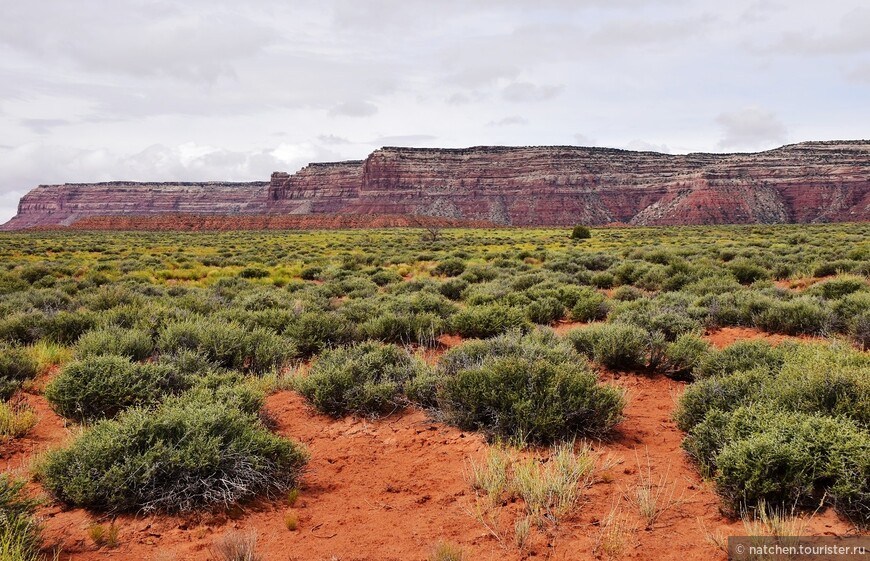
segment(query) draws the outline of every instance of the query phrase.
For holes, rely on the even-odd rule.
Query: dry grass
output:
[[[116,548],[119,544],[119,528],[114,521],[107,526],[99,524],[93,524],[88,527],[88,535],[95,546],[100,547]]]
[[[252,531],[248,533],[234,532],[227,533],[215,542],[211,550],[212,555],[219,561],[264,561],[264,559],[256,553],[256,544],[257,538],[255,532]]]
[[[439,542],[434,548],[428,559],[431,561],[464,561],[468,558],[464,551],[457,545],[447,542]]]
[[[294,513],[286,513],[284,517],[284,523],[286,528],[290,531],[296,531],[298,528],[298,516]]]
[[[647,529],[651,529],[664,513],[683,502],[682,497],[675,498],[676,482],[668,485],[669,466],[657,480],[653,477],[651,464],[648,452],[647,452],[645,465],[637,458],[639,480],[634,493],[630,498],[631,502],[635,505],[644,521]]]
[[[43,375],[50,371],[54,366],[62,366],[73,360],[75,353],[72,348],[57,344],[41,340],[40,341],[28,347],[28,351],[32,358],[36,361],[39,374]]]
[[[486,458],[481,462],[469,461],[467,477],[473,489],[483,492],[493,505],[501,501],[503,495],[507,489],[508,479],[508,471],[514,459],[508,450],[500,447],[489,448]]]
[[[626,514],[622,511],[619,498],[613,504],[607,516],[601,521],[598,541],[595,548],[595,552],[604,558],[613,560],[621,557],[631,544],[636,529]]]
[[[20,438],[29,432],[36,424],[38,419],[34,411],[25,403],[21,401],[10,400],[9,402],[0,402],[0,441],[8,439]]]

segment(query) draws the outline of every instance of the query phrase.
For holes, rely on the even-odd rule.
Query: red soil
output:
[[[505,548],[469,513],[476,501],[465,476],[469,459],[481,459],[488,448],[482,436],[433,422],[424,412],[413,410],[375,421],[349,418],[337,421],[312,411],[293,391],[269,396],[266,407],[276,421],[279,434],[305,443],[311,455],[298,502],[292,507],[282,498],[258,501],[234,512],[182,517],[156,516],[118,516],[119,548],[98,550],[88,539],[88,526],[108,521],[81,509],[65,510],[49,502],[40,511],[45,527],[45,544],[63,548],[62,560],[88,561],[105,560],[212,560],[210,546],[228,531],[256,531],[263,560],[425,560],[436,542],[444,540],[461,545],[471,559],[509,561],[524,558],[510,541]],[[707,542],[701,528],[726,535],[743,533],[742,523],[729,520],[719,512],[719,499],[679,448],[683,436],[671,419],[674,403],[685,384],[660,376],[604,372],[601,377],[628,390],[628,407],[612,441],[593,443],[603,465],[610,458],[612,465],[586,493],[576,514],[547,535],[534,531],[528,555],[553,559],[595,559],[603,522],[615,501],[633,528],[626,536],[626,548],[619,558],[700,561],[725,558],[725,554]],[[33,432],[3,452],[3,469],[23,465],[32,452],[62,444],[71,434],[40,396],[27,396],[42,417]],[[639,464],[646,468],[648,456],[654,482],[664,476],[677,501],[651,529],[646,529],[631,500],[638,484]],[[851,530],[830,511],[814,516],[806,533],[841,535]],[[513,503],[503,507],[502,526],[511,529],[521,505]],[[284,522],[287,514],[298,517],[298,529],[290,532]],[[446,347],[459,341],[450,339],[441,342]]]
[[[825,338],[805,335],[795,336],[779,334],[773,334],[762,331],[756,328],[744,327],[725,327],[705,334],[704,338],[718,349],[724,348],[740,341],[749,340],[764,340],[775,345],[787,340],[810,342],[814,341],[819,342],[823,342],[827,341]]]

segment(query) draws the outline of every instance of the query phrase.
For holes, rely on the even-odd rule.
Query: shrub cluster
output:
[[[41,470],[44,485],[57,499],[71,505],[108,511],[183,512],[204,508],[225,507],[260,494],[277,495],[295,487],[307,458],[306,453],[299,445],[270,433],[262,425],[257,416],[208,398],[185,396],[169,398],[156,409],[135,408],[125,411],[117,419],[101,421],[84,433],[68,448],[50,452]]]

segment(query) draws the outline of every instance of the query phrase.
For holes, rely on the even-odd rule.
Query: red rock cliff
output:
[[[366,160],[309,165],[295,174],[274,173],[269,184],[119,184],[40,186],[22,198],[18,216],[4,226],[8,229],[70,224],[83,217],[115,215],[194,214],[230,215],[239,214],[320,215],[347,214],[386,215],[424,215],[522,226],[623,223],[648,225],[870,221],[870,141],[806,142],[760,153],[675,155],[582,147],[479,147],[464,149],[383,148],[372,153]]]

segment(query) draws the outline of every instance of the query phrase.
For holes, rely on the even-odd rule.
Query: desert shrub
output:
[[[403,391],[404,385],[427,370],[425,364],[397,346],[366,342],[349,347],[343,347],[325,351],[313,366],[308,376],[298,379],[296,386],[299,392],[321,412],[338,417],[348,414],[377,416],[390,413],[404,407]]]
[[[224,406],[237,409],[247,414],[255,415],[259,413],[265,402],[265,397],[263,391],[256,382],[252,382],[240,373],[232,372],[211,371],[203,374],[199,377],[192,380],[193,387],[184,395],[188,399],[218,403]]]
[[[612,299],[618,301],[633,301],[638,300],[644,297],[644,293],[639,289],[632,286],[621,286],[613,291]]]
[[[449,258],[439,262],[437,266],[433,270],[433,274],[449,277],[456,277],[460,275],[465,271],[466,267],[465,261],[457,258]]]
[[[748,285],[760,280],[769,278],[768,271],[763,267],[757,264],[747,260],[734,260],[728,264],[728,268],[732,274],[740,284]]]
[[[451,328],[455,333],[468,338],[485,338],[500,334],[512,329],[526,329],[528,324],[522,310],[500,304],[489,304],[485,305],[471,306],[460,311],[451,318]]]
[[[19,312],[17,313],[12,313],[0,319],[0,340],[12,343],[31,344],[40,340],[44,332],[45,319],[45,315],[39,312]]]
[[[303,280],[307,280],[311,281],[320,279],[322,272],[322,268],[317,266],[306,266],[300,271],[300,276]]]
[[[259,494],[279,495],[294,487],[307,459],[305,451],[298,445],[268,432],[256,416],[211,400],[184,396],[168,399],[157,409],[131,408],[116,419],[101,421],[86,431],[67,448],[50,452],[40,471],[44,485],[57,499],[67,504],[106,511],[183,512],[207,508],[226,507]]]
[[[394,283],[398,283],[402,281],[402,276],[394,270],[390,269],[379,269],[370,275],[371,280],[377,285],[382,287]]]
[[[695,372],[697,378],[713,377],[727,375],[740,371],[749,370],[759,367],[764,367],[770,370],[779,370],[785,359],[785,351],[789,346],[774,346],[763,340],[751,340],[749,341],[740,341],[721,350],[709,353],[702,359]]]
[[[857,264],[857,262],[852,260],[833,260],[817,265],[813,271],[813,276],[818,277],[825,277],[849,272],[853,270]]]
[[[654,299],[644,299],[628,302],[621,302],[615,306],[610,316],[612,321],[631,324],[652,333],[657,332],[662,334],[666,341],[674,341],[682,334],[694,332],[700,329],[701,325],[700,321],[691,315],[689,310],[690,300],[687,296],[679,293],[666,293]]]
[[[0,558],[11,561],[40,561],[42,558],[39,553],[41,538],[41,529],[35,517],[37,502],[27,496],[25,490],[26,481],[14,479],[9,473],[0,474]]]
[[[249,266],[242,269],[239,273],[239,277],[246,279],[258,279],[267,277],[270,274],[267,270],[261,267],[253,266]]]
[[[469,285],[465,280],[456,278],[454,279],[450,279],[439,285],[439,292],[444,296],[451,300],[456,301],[461,299],[463,292]]]
[[[856,316],[850,321],[849,330],[849,334],[863,349],[867,350],[870,346],[870,311],[866,311]]]
[[[38,363],[25,348],[13,346],[0,342],[0,400],[6,400],[19,388],[22,382],[34,378],[38,372]]]
[[[444,375],[452,376],[463,370],[477,367],[487,360],[498,358],[519,358],[531,361],[545,362],[555,364],[583,362],[583,358],[575,351],[569,343],[557,336],[550,329],[537,329],[525,334],[520,330],[513,330],[485,340],[471,340],[451,349],[443,355],[439,364],[439,369]]]
[[[166,395],[183,391],[189,387],[188,379],[164,365],[131,363],[128,358],[116,356],[97,356],[67,365],[62,371],[45,389],[45,395],[55,411],[65,417],[81,421],[91,421],[113,416],[130,407],[156,404]]]
[[[95,356],[112,355],[127,357],[137,361],[144,360],[152,354],[154,347],[150,333],[141,329],[127,329],[111,326],[90,331],[81,336],[77,343],[77,352],[82,358]]]
[[[526,306],[526,317],[533,323],[547,325],[557,321],[563,318],[565,314],[565,307],[559,299],[551,297],[546,297],[534,301]]]
[[[856,292],[866,292],[869,288],[866,280],[862,277],[850,275],[846,275],[814,284],[806,292],[807,294],[816,295],[829,300],[833,300],[838,299]]]
[[[44,337],[54,342],[67,345],[75,343],[82,334],[94,328],[97,324],[97,318],[92,312],[86,311],[69,312],[65,311],[61,311],[55,314],[46,316],[42,328]]]
[[[618,389],[598,384],[595,375],[582,363],[567,363],[555,364],[516,357],[498,357],[485,360],[477,367],[462,370],[445,379],[438,394],[438,402],[448,421],[466,430],[480,430],[507,437],[520,437],[532,442],[549,442],[561,439],[569,439],[577,435],[600,436],[605,434],[620,420],[624,401],[622,394]]]
[[[788,301],[776,301],[756,319],[757,325],[766,331],[793,335],[806,334],[819,334],[825,331],[830,325],[833,319],[830,311],[816,300],[808,297],[801,297]]]
[[[750,370],[742,371],[728,375],[703,379],[689,386],[684,392],[680,399],[674,415],[678,427],[684,431],[689,431],[702,422],[710,411],[728,412],[756,399],[763,389],[765,384],[773,375],[769,370],[760,367]]]
[[[360,326],[360,332],[364,337],[390,343],[408,344],[414,342],[427,346],[437,345],[437,337],[444,333],[445,323],[439,316],[427,312],[415,314],[396,314],[388,312],[369,320]]]
[[[586,226],[581,225],[577,225],[573,227],[570,238],[574,240],[581,239],[587,239],[591,237],[591,233],[590,229]]]
[[[466,269],[459,278],[471,284],[490,281],[498,277],[498,271],[494,268],[484,265],[473,264],[473,265],[466,267]]]
[[[349,342],[353,337],[352,325],[343,317],[335,313],[329,312],[312,311],[301,314],[285,331],[295,345],[295,349],[299,357],[310,357],[329,347]]]
[[[260,374],[280,366],[295,351],[284,339],[268,329],[260,328],[249,330],[234,322],[226,323],[203,318],[196,318],[169,323],[161,330],[158,345],[162,353],[173,353],[185,349],[199,352],[212,362],[222,367],[237,369]]]
[[[608,289],[614,286],[615,281],[614,279],[614,275],[606,271],[602,271],[596,273],[592,275],[589,282],[594,286],[601,289]]]
[[[608,312],[607,300],[605,296],[597,291],[587,287],[583,287],[577,297],[571,311],[571,316],[572,320],[580,322],[589,322],[604,319]]]
[[[604,366],[615,369],[637,369],[646,367],[649,348],[649,333],[638,327],[626,324],[617,323],[599,325],[573,330],[567,334],[567,338],[575,347],[577,351]]]
[[[694,371],[711,351],[713,347],[699,336],[687,333],[682,335],[675,341],[667,345],[665,352],[664,363],[664,368],[672,374],[683,377],[692,375]]]

